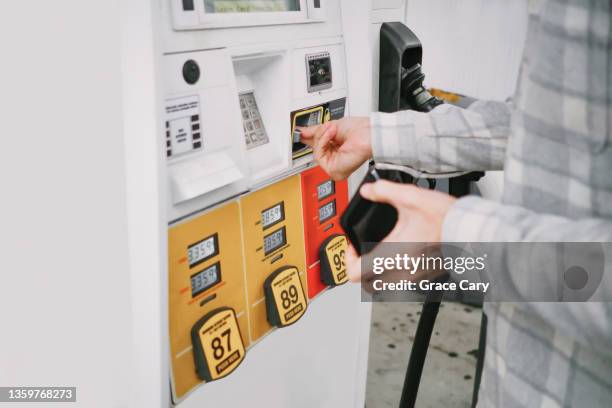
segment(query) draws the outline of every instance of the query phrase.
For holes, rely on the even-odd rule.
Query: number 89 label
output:
[[[268,322],[272,325],[278,327],[283,327],[295,323],[304,313],[307,307],[307,303],[298,269],[294,267],[287,267],[279,270],[272,274],[265,282],[264,289],[266,295],[266,299]]]
[[[222,308],[209,313],[192,328],[192,338],[196,368],[199,376],[202,380],[211,381],[224,377],[233,372],[244,359],[245,352],[234,309]]]

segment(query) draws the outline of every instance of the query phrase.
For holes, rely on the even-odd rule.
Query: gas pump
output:
[[[11,152],[2,163],[14,171],[7,192],[16,199],[7,201],[7,237],[27,237],[7,240],[2,263],[15,272],[8,275],[3,305],[22,305],[8,320],[58,322],[64,325],[31,348],[23,339],[41,335],[37,325],[26,325],[3,336],[11,381],[29,385],[32,371],[41,379],[65,378],[67,386],[79,388],[78,403],[92,407],[233,407],[265,404],[271,407],[363,406],[369,320],[360,318],[359,288],[346,284],[309,300],[301,174],[314,168],[313,155],[293,146],[293,125],[340,117],[367,98],[359,88],[370,80],[347,68],[347,16],[356,9],[367,11],[366,2],[338,0],[133,0],[121,2],[93,2],[81,7],[63,1],[52,6],[42,1],[37,13],[17,2],[0,4],[6,32],[29,31],[5,51],[26,69],[17,68],[2,91],[12,117],[6,130],[25,137],[7,139],[5,149]],[[52,63],[41,70],[40,60],[23,45],[43,38],[52,46],[44,50]],[[342,210],[340,184],[335,195],[320,202],[323,227],[333,222],[333,199]],[[34,101],[44,105],[35,121],[18,108]],[[25,81],[37,84],[29,88],[16,85]],[[39,257],[26,253],[36,247]],[[53,29],[60,19],[64,29]],[[272,225],[283,212],[285,219]]]
[[[348,182],[334,182],[314,164],[313,152],[300,142],[298,128],[342,118],[349,109],[347,69],[340,0],[231,0],[164,0],[157,20],[163,57],[162,86],[164,93],[164,137],[158,141],[166,153],[162,174],[167,186],[169,369],[173,404],[183,406],[243,406],[250,400],[243,390],[289,397],[300,394],[317,407],[316,396],[299,388],[313,378],[305,373],[317,371],[316,379],[323,384],[354,376],[355,349],[326,351],[311,340],[328,336],[338,343],[343,336],[348,344],[359,336],[359,322],[351,316],[328,325],[328,316],[352,311],[344,293],[354,293],[354,301],[360,301],[357,289],[335,290],[340,299],[325,298],[325,307],[310,304],[324,288],[339,286],[347,281],[343,258],[347,243],[338,220],[348,201]],[[295,368],[290,357],[299,360],[296,350],[345,364]],[[333,394],[326,397],[342,406],[351,405],[353,397]],[[287,369],[305,377],[303,381],[287,381]],[[260,383],[262,358],[269,372],[264,386]]]

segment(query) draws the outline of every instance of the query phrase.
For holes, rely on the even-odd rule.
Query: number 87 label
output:
[[[269,323],[273,326],[280,327],[284,327],[292,324],[299,320],[305,312],[307,307],[307,303],[298,269],[294,267],[286,267],[278,270],[265,280],[264,289],[266,298],[267,318]]]
[[[202,380],[209,382],[225,377],[236,369],[244,359],[245,351],[234,310],[229,308],[220,308],[211,312],[198,321],[192,328],[192,339],[196,369],[199,376]]]

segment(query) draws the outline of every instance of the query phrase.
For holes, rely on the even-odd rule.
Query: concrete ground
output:
[[[432,337],[421,381],[416,407],[470,407],[471,403],[482,310],[455,303],[442,303]],[[398,408],[407,364],[422,305],[418,303],[394,303],[374,303],[370,339],[366,401],[366,408]]]

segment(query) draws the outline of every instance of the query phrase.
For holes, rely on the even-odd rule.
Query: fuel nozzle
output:
[[[432,110],[445,102],[431,95],[427,89],[423,85],[425,75],[421,70],[421,65],[418,63],[407,69],[402,67],[401,92],[402,100],[405,108],[417,111],[428,112]]]

